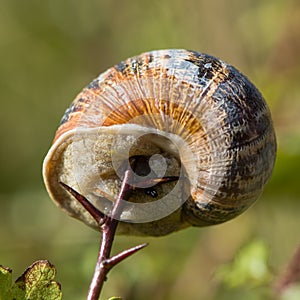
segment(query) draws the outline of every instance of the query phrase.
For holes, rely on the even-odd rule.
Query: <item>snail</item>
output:
[[[53,201],[67,213],[92,227],[97,228],[95,221],[72,196],[63,189],[59,182],[63,182],[79,192],[104,213],[108,214],[119,190],[126,163],[137,162],[134,170],[137,182],[141,179],[171,176],[178,179],[158,185],[135,189],[121,214],[118,232],[125,234],[161,236],[191,226],[206,226],[222,223],[239,215],[254,203],[261,193],[272,172],[276,154],[276,139],[269,108],[257,88],[242,74],[232,66],[215,57],[193,51],[172,49],[147,52],[123,61],[101,74],[82,90],[64,114],[51,147],[43,163],[43,177],[48,192]]]

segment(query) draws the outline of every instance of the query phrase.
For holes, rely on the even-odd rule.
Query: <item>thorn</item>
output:
[[[109,270],[116,265],[125,259],[129,257],[140,250],[148,246],[148,243],[144,243],[139,245],[123,251],[118,254],[106,259],[102,262],[103,266],[108,270]]]
[[[179,177],[177,176],[165,176],[167,177],[158,178],[154,178],[139,182],[136,182],[135,185],[136,188],[145,188],[150,186],[152,187],[161,184],[175,181],[179,180]]]
[[[72,188],[66,184],[62,182],[59,182],[59,184],[75,198],[90,214],[95,220],[98,224],[100,226],[105,222],[106,216],[92,204],[89,200]]]

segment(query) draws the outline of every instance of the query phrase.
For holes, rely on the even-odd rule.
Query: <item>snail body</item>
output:
[[[191,226],[204,226],[222,223],[239,215],[255,202],[269,178],[273,169],[276,153],[276,140],[270,112],[264,99],[254,85],[235,68],[212,56],[185,50],[161,50],[146,53],[130,58],[107,70],[90,83],[76,98],[65,113],[43,165],[43,175],[48,192],[55,203],[72,216],[81,220],[90,226],[97,228],[95,221],[58,183],[64,182],[85,196],[101,211],[108,213],[120,187],[125,162],[133,158],[143,158],[149,168],[143,167],[136,171],[137,181],[141,178],[149,177],[178,176],[180,180],[153,187],[149,186],[145,191],[137,188],[123,210],[118,229],[120,233],[142,235],[164,235]]]

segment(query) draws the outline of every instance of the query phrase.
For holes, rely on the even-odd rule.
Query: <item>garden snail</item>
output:
[[[87,197],[101,212],[108,213],[120,187],[124,162],[136,158],[142,161],[137,177],[148,177],[178,176],[179,180],[143,190],[137,188],[122,212],[118,229],[120,233],[159,236],[190,226],[203,226],[221,223],[231,219],[242,213],[257,199],[270,176],[273,168],[276,154],[276,141],[270,113],[265,101],[253,84],[235,68],[212,56],[185,50],[162,50],[145,53],[128,59],[109,69],[94,80],[79,94],[65,113],[43,165],[43,176],[48,191],[54,202],[70,215],[81,220],[90,226],[97,227],[92,217],[59,184],[60,180]]]

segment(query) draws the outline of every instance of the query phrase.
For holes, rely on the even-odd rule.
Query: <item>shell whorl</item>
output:
[[[131,219],[133,215],[141,213],[130,208],[123,221],[124,233],[162,235],[191,225],[202,226],[221,223],[238,215],[246,209],[257,199],[270,176],[273,168],[276,152],[276,140],[269,109],[260,93],[248,79],[233,67],[212,56],[185,50],[162,50],[149,52],[126,60],[109,69],[94,80],[78,95],[66,112],[57,131],[53,144],[44,162],[44,177],[47,188],[53,200],[70,214],[92,226],[96,226],[93,221],[62,189],[57,182],[63,180],[91,196],[96,204],[100,196],[94,190],[106,189],[107,194],[115,195],[120,183],[119,175],[116,166],[120,167],[122,161],[133,155],[151,156],[158,153],[165,159],[165,172],[169,175],[179,174],[179,169],[189,181],[181,180],[175,195],[170,193],[170,201],[182,201],[181,205],[159,218],[138,222]],[[175,186],[171,184],[159,187],[158,195],[166,196]],[[147,202],[152,200],[138,193],[131,202]],[[106,203],[101,208],[105,210]]]

